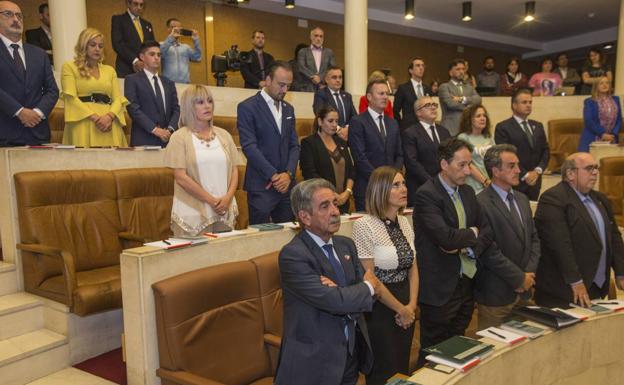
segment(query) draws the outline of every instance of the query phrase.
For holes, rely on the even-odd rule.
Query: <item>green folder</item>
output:
[[[494,348],[494,345],[484,343],[468,337],[462,336],[454,336],[436,345],[424,349],[424,351],[430,354],[461,364],[465,363],[488,352]]]

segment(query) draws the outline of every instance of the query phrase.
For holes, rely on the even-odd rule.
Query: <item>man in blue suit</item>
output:
[[[161,59],[161,53],[159,43],[155,41],[149,41],[142,44],[139,56],[145,66],[143,71],[127,76],[125,80],[124,91],[126,97],[130,102],[127,108],[132,120],[131,146],[153,145],[165,147],[171,134],[177,129],[180,112],[175,84],[170,80],[158,75]]]
[[[374,169],[383,166],[391,166],[400,170],[403,166],[403,156],[399,128],[396,120],[384,115],[384,110],[388,102],[388,86],[384,80],[376,80],[369,83],[366,90],[366,95],[369,106],[367,110],[353,118],[350,123],[349,141],[356,168],[356,178],[354,188],[354,194],[356,206],[356,210],[361,211],[365,210],[365,193],[369,178]]]
[[[291,65],[283,61],[274,61],[268,69],[264,88],[255,95],[239,103],[237,110],[237,124],[242,148],[247,160],[244,188],[248,193],[249,224],[292,221],[293,217],[290,208],[289,193],[295,182],[294,177],[299,157],[300,149],[295,128],[295,116],[293,107],[283,99],[292,82],[293,77]]]
[[[325,78],[327,86],[315,92],[313,104],[313,110],[316,115],[323,106],[331,106],[338,112],[339,118],[338,124],[339,130],[348,126],[351,118],[357,115],[353,102],[351,94],[342,90],[343,78],[342,69],[339,67],[330,67],[327,71]]]
[[[23,22],[23,15],[20,9],[16,4],[9,1],[0,1],[0,68],[1,77],[0,86],[0,146],[32,145],[50,142],[50,130],[47,118],[57,101],[59,93],[48,57],[44,51],[38,47],[22,42]]]
[[[356,247],[351,239],[334,235],[340,228],[340,216],[334,187],[326,180],[318,178],[305,181],[294,187],[291,195],[292,209],[304,229],[282,249],[279,256],[279,266],[284,306],[284,329],[275,381],[275,385],[343,385],[356,385],[359,370],[367,374],[372,367],[373,358],[365,319],[362,312],[372,310],[374,295],[384,289],[370,269],[365,272],[358,257]]]

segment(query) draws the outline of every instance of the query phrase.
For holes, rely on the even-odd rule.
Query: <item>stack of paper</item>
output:
[[[605,308],[612,310],[616,312],[623,310],[624,310],[624,301],[622,300],[618,300],[612,299],[614,300],[594,300],[590,301],[595,305],[598,305]]]
[[[192,240],[170,238],[166,240],[144,243],[145,246],[150,246],[168,250],[192,245]]]
[[[520,335],[523,335],[531,339],[534,339],[544,334],[546,330],[539,327],[526,324],[526,323],[514,320],[512,320],[502,324],[500,327],[501,329],[510,331]]]
[[[489,327],[489,328],[479,331],[475,334],[485,337],[501,342],[505,343],[509,345],[513,345],[522,341],[526,340],[527,337],[501,328],[493,327]]]
[[[494,346],[465,336],[454,336],[436,345],[424,349],[425,352],[430,353],[425,359],[433,362],[449,366],[464,372],[477,365],[482,359],[491,354]]]

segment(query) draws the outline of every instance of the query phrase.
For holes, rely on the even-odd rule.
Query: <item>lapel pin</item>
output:
[[[351,255],[344,255],[344,259],[347,261],[349,261],[351,257],[349,256]]]

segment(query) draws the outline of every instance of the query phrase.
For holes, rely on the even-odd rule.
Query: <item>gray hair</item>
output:
[[[488,175],[491,179],[493,177],[493,173],[492,169],[495,167],[501,170],[502,164],[501,154],[504,152],[509,152],[517,155],[517,150],[516,146],[509,144],[498,144],[489,148],[486,152],[484,156],[484,165],[486,169]]]
[[[306,180],[296,185],[292,190],[290,196],[292,210],[295,218],[298,218],[298,212],[302,210],[312,214],[312,198],[315,192],[323,188],[327,188],[335,192],[335,188],[332,183],[324,179],[318,178]]]
[[[573,170],[577,168],[576,164],[575,159],[574,157],[567,157],[563,162],[561,168],[561,173],[562,181],[567,181],[567,172],[571,170]]]

